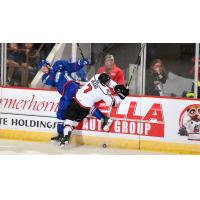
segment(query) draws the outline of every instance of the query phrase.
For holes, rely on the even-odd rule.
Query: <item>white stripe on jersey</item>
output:
[[[91,108],[95,103],[100,101],[103,100],[106,104],[108,106],[112,106],[114,102],[114,99],[111,94],[110,89],[106,86],[101,85],[101,84],[98,79],[99,75],[100,74],[97,74],[85,85],[80,89],[78,91],[76,95],[76,98],[80,103],[82,105],[85,107]]]
[[[72,77],[69,76],[67,72],[65,72],[64,78],[65,76],[66,80],[73,80]]]
[[[43,81],[44,85],[49,77],[49,74]]]

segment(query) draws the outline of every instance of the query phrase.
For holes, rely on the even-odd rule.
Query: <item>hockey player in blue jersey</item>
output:
[[[43,73],[42,78],[42,82],[46,85],[54,87],[56,87],[57,91],[61,94],[61,96],[57,112],[57,130],[58,136],[51,138],[52,141],[59,141],[63,136],[63,129],[64,115],[65,111],[79,88],[79,83],[78,83],[71,77],[71,73],[76,72],[77,72],[83,68],[84,66],[89,64],[89,63],[88,59],[81,59],[77,62],[71,63],[70,61],[66,60],[59,60],[57,61],[51,66],[49,62],[45,60],[43,60],[39,63],[38,67]],[[112,120],[102,114],[100,110],[96,108],[92,108],[92,115],[96,117],[98,119],[102,121],[102,129],[107,131],[112,123]]]

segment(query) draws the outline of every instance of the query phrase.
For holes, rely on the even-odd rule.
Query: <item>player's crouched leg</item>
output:
[[[71,120],[66,119],[64,122],[64,125],[63,136],[60,141],[60,146],[64,146],[69,143],[71,134],[73,130],[73,126],[74,122]]]
[[[67,96],[64,96],[60,98],[59,107],[58,106],[57,117],[57,131],[58,135],[55,137],[51,138],[51,142],[55,143],[56,142],[60,142],[61,138],[63,137],[64,123],[64,115],[65,111],[70,103],[71,102],[71,98],[70,100]]]
[[[91,114],[97,118],[97,119],[101,120],[102,124],[102,130],[107,131],[111,130],[110,129],[111,124],[112,125],[113,120],[110,118],[104,115],[98,108],[94,107],[93,106],[90,110],[90,114]]]

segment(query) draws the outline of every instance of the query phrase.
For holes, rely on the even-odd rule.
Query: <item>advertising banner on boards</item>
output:
[[[114,120],[109,133],[106,133],[101,130],[101,122],[90,115],[83,122],[78,125],[77,129],[82,130],[81,134],[100,136],[103,134],[107,134],[107,136],[132,139],[153,140],[167,142],[198,144],[200,145],[200,104],[198,100],[193,100],[174,98],[140,97],[128,96],[121,104],[119,108],[116,107],[110,108],[104,104],[100,104],[99,108],[105,114],[110,116]],[[0,120],[1,129],[8,130],[27,130],[35,132],[44,132],[48,133],[56,132],[56,112],[58,107],[60,96],[56,91],[52,91],[31,89],[7,88],[2,87],[1,90],[0,107],[1,111]]]

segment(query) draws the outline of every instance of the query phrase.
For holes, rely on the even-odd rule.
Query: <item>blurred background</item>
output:
[[[200,89],[199,50],[199,44],[193,43],[108,43],[79,43],[80,47],[85,57],[90,60],[90,65],[85,67],[84,66],[85,78],[81,77],[79,73],[72,74],[73,78],[81,82],[85,82],[101,69],[108,71],[108,73],[113,74],[113,78],[116,82],[120,79],[124,79],[123,84],[128,83],[131,77],[130,87],[130,94],[142,95],[193,98],[200,98]],[[43,59],[47,60],[52,64],[57,60],[64,59],[74,62],[81,58],[80,50],[76,43],[1,43],[0,48],[1,60],[0,65],[1,71],[0,69],[1,77],[0,75],[1,86],[18,87],[24,87],[41,88],[45,87],[41,81],[41,76],[37,66],[39,61]],[[106,55],[112,55],[112,68],[110,69],[107,65]],[[120,76],[117,71],[122,71]]]

